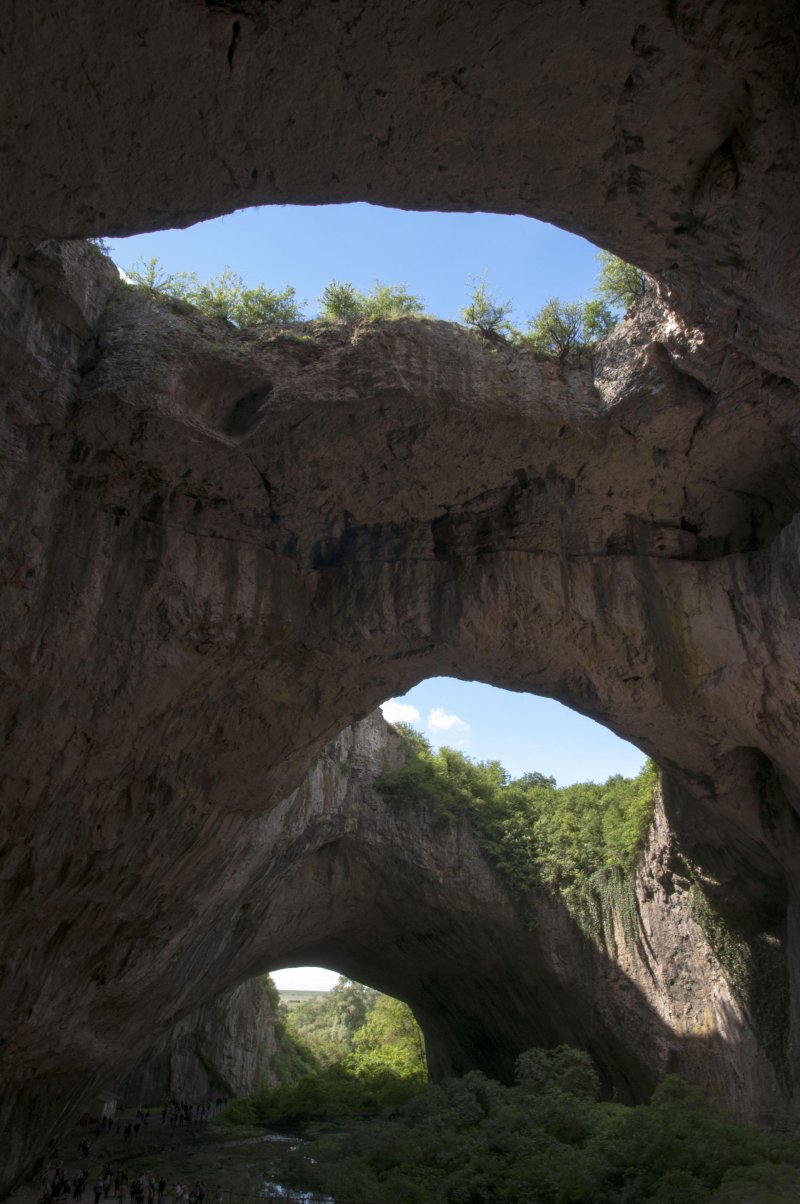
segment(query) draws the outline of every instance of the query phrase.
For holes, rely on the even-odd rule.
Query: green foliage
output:
[[[592,299],[567,303],[554,297],[529,321],[526,334],[515,329],[509,321],[513,306],[510,300],[501,302],[489,292],[487,275],[472,278],[469,304],[460,311],[465,324],[489,340],[510,337],[515,345],[565,359],[571,352],[594,343],[613,328],[621,312],[631,308],[648,288],[648,277],[637,268],[604,251],[599,253],[601,268]],[[289,325],[303,320],[303,309],[291,285],[277,291],[261,285],[249,289],[240,275],[229,268],[204,283],[193,273],[167,273],[155,258],[137,261],[127,272],[133,283],[155,299],[169,299],[187,302],[204,314],[228,320],[241,328],[263,323]],[[320,297],[320,318],[329,321],[389,320],[424,316],[422,299],[409,291],[405,285],[386,285],[377,280],[371,290],[361,292],[352,283],[332,280]]]
[[[274,1088],[263,1088],[247,1101],[242,1115],[253,1118],[242,1122],[289,1128],[313,1122],[337,1120],[398,1104],[410,1098],[425,1085],[418,1076],[404,1076],[390,1069],[367,1067],[358,1071],[348,1062],[332,1064],[307,1075],[295,1084]]]
[[[521,346],[529,346],[538,353],[556,356],[563,360],[572,352],[588,346],[605,336],[617,323],[622,313],[630,309],[641,299],[648,287],[648,278],[641,270],[602,250],[598,256],[601,266],[592,298],[584,301],[566,302],[558,298],[550,298],[543,308],[528,322],[527,333],[515,333],[515,342]]]
[[[601,265],[595,289],[595,294],[599,301],[614,311],[626,311],[632,309],[645,294],[649,286],[648,276],[637,267],[624,261],[610,252],[601,250],[597,257]]]
[[[405,1077],[425,1077],[427,1072],[423,1037],[408,1005],[341,976],[332,990],[306,1002],[287,1014],[286,1023],[288,1029],[300,1046],[309,1052],[317,1067],[344,1066],[353,1075],[390,1073]]]
[[[586,1054],[564,1048],[551,1051],[533,1050],[519,1058],[519,1084],[508,1088],[476,1072],[421,1089],[413,1098],[377,1117],[315,1141],[298,1172],[298,1183],[343,1198],[378,1199],[390,1204],[545,1204],[708,1204],[744,1204],[744,1200],[792,1199],[791,1195],[734,1195],[734,1190],[753,1184],[796,1185],[800,1166],[800,1144],[797,1140],[747,1128],[711,1105],[700,1091],[671,1076],[657,1089],[650,1104],[633,1107],[596,1102],[597,1076]]]
[[[538,353],[556,355],[562,359],[582,342],[582,304],[578,302],[567,303],[555,298],[550,298],[543,308],[528,322],[528,334],[522,337]]]
[[[402,765],[385,768],[376,787],[389,804],[424,808],[434,824],[451,824],[463,818],[472,825],[484,851],[515,892],[524,899],[537,889],[559,892],[583,930],[613,946],[615,917],[621,919],[628,942],[634,941],[638,927],[631,871],[652,817],[657,771],[650,761],[634,780],[615,775],[602,784],[590,782],[559,788],[553,779],[534,772],[512,781],[498,761],[476,763],[461,753],[445,747],[435,752],[416,732],[408,740],[408,758]]]
[[[167,273],[162,267],[158,259],[154,257],[146,260],[140,259],[127,269],[127,274],[136,286],[146,292],[154,299],[168,298],[186,300],[196,278],[186,273]]]
[[[179,273],[169,274],[162,269],[157,259],[139,260],[128,270],[128,274],[135,285],[145,290],[155,299],[168,298],[185,301],[205,315],[225,319],[240,327],[245,327],[263,323],[286,325],[303,320],[302,306],[297,302],[294,287],[288,286],[278,292],[261,285],[249,289],[240,275],[229,268],[225,268],[220,275],[202,283],[195,274]]]
[[[605,336],[618,323],[615,315],[603,301],[597,298],[583,302],[581,315],[582,337],[585,342],[595,342]]]
[[[334,280],[326,286],[319,301],[321,307],[320,315],[323,319],[331,321],[339,320],[349,322],[354,322],[365,316],[362,297],[351,283],[341,283]]]
[[[368,1072],[388,1071],[401,1077],[424,1081],[427,1077],[427,1065],[423,1036],[408,1005],[387,995],[380,995],[361,1026],[354,1034],[352,1044],[353,1053],[347,1064],[358,1076]]]
[[[324,290],[320,299],[320,316],[323,320],[352,322],[363,319],[378,320],[393,320],[405,317],[420,317],[424,311],[422,299],[408,291],[405,285],[386,285],[377,280],[369,292],[361,292],[348,282],[343,283],[333,280]]]
[[[690,881],[690,909],[693,918],[703,932],[723,971],[736,997],[749,1012],[756,1030],[779,1078],[786,1080],[787,1070],[786,1048],[789,1034],[789,1015],[790,995],[785,952],[778,936],[773,933],[755,933],[745,937],[731,926],[712,903],[703,886],[701,872],[687,857],[681,855],[681,861]]]
[[[553,1049],[533,1048],[520,1055],[515,1066],[515,1080],[521,1086],[536,1093],[560,1091],[591,1102],[598,1098],[600,1090],[600,1081],[590,1057],[584,1052],[569,1046],[563,1045]]]
[[[352,1052],[354,1036],[364,1023],[379,997],[379,993],[361,984],[353,982],[341,976],[332,990],[307,1001],[287,1014],[285,1023],[289,1032],[308,1051],[317,1065],[325,1067],[340,1062]]]
[[[502,337],[513,332],[513,328],[509,320],[513,304],[508,300],[502,303],[489,293],[487,273],[480,277],[470,276],[471,291],[469,304],[460,310],[464,323],[485,337]]]
[[[218,1116],[218,1122],[223,1125],[233,1127],[249,1127],[255,1123],[255,1114],[252,1099],[241,1098],[230,1101]]]
[[[532,347],[536,352],[565,358],[570,352],[599,339],[616,325],[614,316],[602,302],[596,299],[585,302],[564,302],[557,298],[551,298],[539,312],[528,322],[528,333],[521,336],[519,341]]]
[[[423,1036],[408,1005],[341,976],[333,989],[300,1005],[279,1020],[293,1045],[295,1057],[301,1059],[303,1076],[299,1081],[295,1063],[283,1083],[275,1087],[265,1086],[250,1099],[234,1101],[225,1111],[222,1122],[229,1125],[293,1125],[327,1119],[337,1119],[405,1101],[422,1087],[428,1075]]]
[[[279,291],[271,290],[262,285],[248,289],[242,277],[229,268],[225,268],[220,275],[203,284],[194,284],[186,299],[204,314],[227,319],[241,328],[264,323],[285,325],[302,320],[302,307],[296,301],[295,289],[289,285]]]

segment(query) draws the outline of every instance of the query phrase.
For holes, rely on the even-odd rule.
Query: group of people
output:
[[[82,1201],[87,1188],[90,1176],[85,1166],[80,1170],[68,1175],[60,1162],[51,1180],[46,1184],[43,1199],[47,1201],[68,1200]],[[98,1175],[93,1184],[94,1204],[100,1204],[100,1200],[108,1200],[113,1188],[115,1198],[121,1202],[128,1193],[128,1180],[127,1173],[120,1169],[115,1170],[111,1165],[106,1164],[101,1175]],[[88,1142],[84,1140],[79,1145],[79,1155],[86,1157],[89,1152]]]
[[[175,1204],[204,1204],[206,1193],[203,1183],[198,1181],[192,1186],[178,1182],[171,1191],[163,1174],[157,1179],[154,1175],[139,1175],[130,1180],[127,1172],[122,1168],[106,1164],[93,1183],[94,1204],[98,1204],[110,1198],[122,1204],[166,1204],[170,1196]],[[89,1181],[89,1172],[84,1168],[69,1176],[59,1164],[51,1181],[47,1184],[43,1198],[43,1204],[53,1204],[57,1201],[82,1201]],[[223,1204],[224,1197],[221,1186],[217,1185],[211,1204]]]
[[[78,1142],[77,1157],[80,1161],[80,1169],[68,1173],[60,1159],[56,1144],[52,1143],[49,1159],[51,1168],[56,1163],[56,1171],[43,1172],[42,1204],[53,1204],[57,1201],[85,1201],[100,1204],[110,1200],[123,1204],[194,1204],[223,1204],[223,1191],[219,1185],[210,1201],[202,1183],[184,1184],[180,1182],[169,1188],[164,1175],[137,1175],[131,1180],[123,1167],[107,1161],[98,1176],[89,1174],[91,1145],[84,1135]],[[207,1120],[228,1101],[220,1097],[197,1103],[171,1098],[161,1110],[161,1125],[188,1125]],[[134,1116],[105,1116],[94,1122],[95,1136],[120,1136],[126,1141],[146,1130],[155,1117],[139,1105]]]
[[[147,1127],[148,1121],[147,1115],[140,1110],[135,1121],[122,1118],[104,1117],[96,1123],[95,1132],[96,1137],[100,1137],[101,1133],[105,1133],[122,1135],[126,1141],[139,1133],[140,1129]]]
[[[195,1122],[207,1120],[227,1101],[221,1097],[217,1097],[215,1101],[205,1101],[201,1103],[190,1103],[172,1099],[163,1107],[161,1115],[162,1124],[169,1122],[170,1126],[189,1124]]]

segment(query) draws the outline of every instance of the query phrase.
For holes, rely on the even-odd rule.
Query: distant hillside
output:
[[[322,990],[279,990],[279,995],[281,1003],[285,1004],[287,1008],[291,1009],[314,999],[322,997],[328,994],[328,991]]]

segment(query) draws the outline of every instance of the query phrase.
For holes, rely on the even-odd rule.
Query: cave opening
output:
[[[616,774],[636,776],[645,761],[645,754],[604,725],[550,697],[506,689],[484,682],[443,676],[425,679],[401,696],[383,702],[380,709],[388,723],[406,723],[420,732],[435,747],[451,745],[471,758],[483,761],[499,761],[512,779],[530,772],[554,778],[559,786],[588,781],[601,781]]]
[[[421,301],[424,314],[459,323],[475,282],[486,277],[491,292],[509,306],[514,325],[520,328],[556,294],[570,302],[590,296],[598,273],[597,247],[581,237],[535,218],[491,212],[446,212],[406,210],[360,202],[344,204],[266,206],[241,210],[191,226],[103,240],[103,245],[124,272],[155,259],[166,276],[195,273],[202,282],[228,270],[241,275],[247,288],[262,285],[274,290],[292,287],[300,315],[308,320],[319,312],[320,299],[329,282],[350,282],[365,293],[379,281],[389,286],[401,284]]]
[[[612,777],[636,778],[642,771],[645,757],[641,751],[603,725],[550,698],[505,689],[482,682],[449,677],[431,677],[419,683],[402,695],[386,700],[379,708],[386,723],[417,731],[432,749],[451,748],[471,762],[499,762],[507,780],[520,779],[527,775],[540,775],[563,787],[578,783],[600,783]],[[339,979],[340,970],[315,966],[297,965],[271,972],[278,989],[315,992],[330,990]]]

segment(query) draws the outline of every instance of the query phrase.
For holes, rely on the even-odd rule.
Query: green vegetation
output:
[[[139,261],[128,270],[128,274],[134,283],[155,299],[169,299],[185,301],[206,316],[226,319],[239,327],[245,327],[260,323],[288,324],[302,320],[303,307],[297,302],[294,287],[288,286],[278,292],[261,285],[247,289],[242,277],[229,268],[225,268],[219,276],[202,283],[194,273],[166,273],[155,258],[145,261]]]
[[[353,1074],[390,1072],[405,1077],[423,1079],[427,1072],[423,1036],[407,1004],[341,976],[332,990],[294,1008],[285,1017],[286,1027],[298,1045],[306,1051],[317,1068],[339,1066]]]
[[[459,310],[465,324],[486,338],[497,337],[501,338],[508,334],[512,334],[514,330],[509,320],[513,304],[508,300],[501,303],[489,293],[487,272],[480,277],[470,277],[472,290],[468,306]]]
[[[704,887],[700,869],[682,854],[681,861],[690,881],[690,907],[692,916],[702,931],[736,997],[748,1013],[780,1080],[787,1081],[788,1074],[787,1045],[789,1035],[789,1012],[790,998],[787,963],[782,940],[776,933],[762,932],[746,936],[736,931],[720,913],[709,898]]]
[[[375,1114],[384,1107],[394,1107],[412,1097],[425,1087],[425,1081],[420,1078],[405,1077],[393,1071],[365,1069],[357,1071],[348,1063],[338,1063],[310,1072],[294,1084],[273,1088],[265,1087],[247,1099],[232,1101],[221,1115],[222,1123],[233,1126],[263,1125],[268,1127],[293,1129],[313,1123],[345,1120],[356,1115]]]
[[[635,306],[647,290],[649,280],[643,272],[603,250],[598,256],[601,266],[592,299],[568,303],[553,297],[530,319],[524,332],[511,324],[512,303],[508,300],[501,302],[489,292],[487,274],[470,278],[470,302],[460,311],[464,324],[484,338],[521,348],[529,347],[539,354],[565,359],[570,353],[593,344],[611,330],[625,311]],[[183,301],[207,316],[223,318],[240,327],[264,324],[290,325],[305,320],[304,305],[297,300],[294,288],[288,285],[276,292],[263,285],[247,288],[242,277],[228,267],[210,281],[200,282],[194,273],[167,273],[156,258],[139,261],[127,270],[132,283],[156,300]],[[424,317],[424,301],[403,285],[386,285],[377,280],[371,290],[361,292],[352,283],[333,280],[322,292],[318,317],[326,321],[354,322]]]
[[[283,1173],[297,1185],[333,1194],[336,1198],[381,1200],[388,1204],[429,1204],[433,1200],[460,1204],[716,1204],[797,1200],[793,1193],[800,1173],[800,1142],[740,1125],[708,1102],[701,1091],[672,1076],[659,1085],[650,1104],[634,1107],[597,1102],[598,1078],[587,1055],[565,1046],[555,1050],[531,1050],[518,1060],[515,1086],[507,1087],[477,1072],[422,1089],[414,1098],[385,1110],[379,1118],[357,1120],[299,1149]]]
[[[535,351],[563,359],[573,350],[586,346],[602,337],[616,325],[616,319],[610,310],[601,302],[595,299],[584,302],[565,303],[556,298],[551,298],[537,315],[529,321],[527,334],[517,335],[518,342],[530,345]]]
[[[423,1036],[408,1005],[342,976],[331,991],[313,997],[289,1011],[281,1006],[279,1024],[295,1051],[294,1074],[285,1076],[279,1087],[264,1087],[251,1098],[232,1102],[222,1118],[229,1125],[269,1124],[290,1126],[323,1120],[337,1119],[399,1103],[417,1093],[425,1083],[427,1071]]]
[[[361,319],[378,320],[394,320],[404,317],[422,317],[425,305],[420,298],[408,292],[405,285],[386,285],[376,281],[371,291],[361,293],[351,283],[341,283],[334,280],[324,290],[319,300],[321,307],[319,316],[324,320],[353,322]]]
[[[516,333],[515,339],[519,344],[531,346],[536,352],[564,359],[572,351],[588,346],[606,335],[619,321],[625,312],[634,308],[646,293],[648,286],[648,277],[638,268],[605,251],[600,251],[598,257],[601,267],[593,292],[593,297],[585,301],[565,302],[558,298],[551,298],[541,310],[528,322],[527,333]]]
[[[426,807],[434,824],[452,824],[463,818],[471,824],[485,853],[518,896],[529,903],[532,892],[557,891],[585,932],[613,947],[615,914],[621,919],[627,940],[635,939],[637,927],[632,871],[652,816],[657,771],[650,761],[634,780],[615,775],[602,784],[590,782],[559,788],[554,779],[534,772],[513,781],[497,761],[477,762],[446,746],[435,753],[423,736],[399,724],[408,745],[408,758],[402,765],[385,769],[376,787],[392,805]]]
[[[357,1073],[392,1074],[402,1079],[423,1081],[427,1073],[427,1065],[423,1035],[408,1005],[389,996],[379,995],[361,1027],[354,1034],[351,1064]]]
[[[626,262],[607,251],[599,251],[598,258],[601,268],[594,291],[597,299],[615,312],[632,310],[648,290],[649,284],[647,275],[635,266]]]
[[[353,1039],[366,1020],[380,996],[379,992],[341,976],[331,991],[318,994],[290,1010],[285,1016],[285,1023],[293,1038],[307,1051],[315,1067],[328,1067],[340,1062],[353,1052]]]

